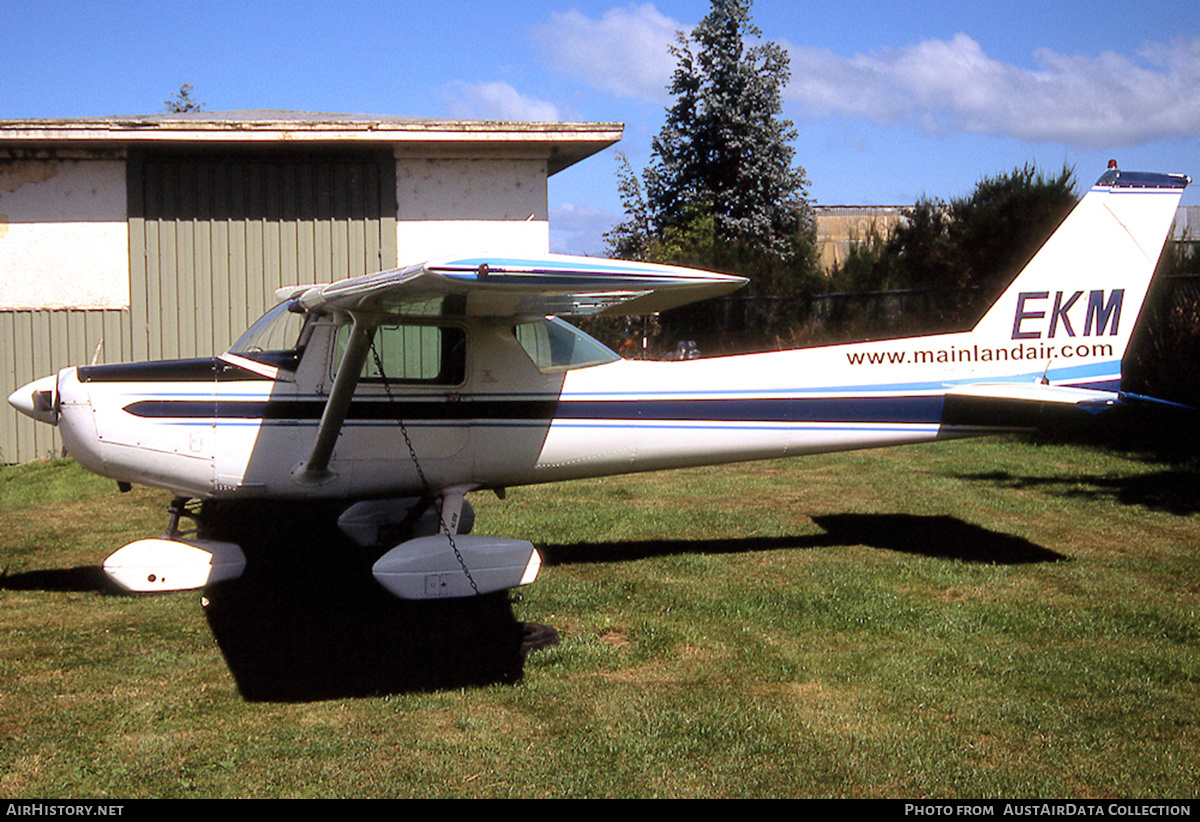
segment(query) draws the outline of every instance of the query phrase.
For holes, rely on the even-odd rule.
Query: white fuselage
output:
[[[361,498],[415,494],[447,486],[496,487],[918,442],[997,430],[991,427],[946,423],[943,396],[956,383],[971,382],[969,361],[948,370],[945,358],[977,357],[964,333],[922,339],[923,348],[905,353],[905,340],[678,362],[618,361],[558,372],[539,370],[519,346],[508,323],[474,321],[465,324],[468,355],[463,381],[447,386],[360,384],[333,452],[329,475],[318,482],[306,481],[301,469],[313,443],[335,369],[332,324],[316,329],[295,372],[230,362],[236,358],[63,370],[58,378],[59,424],[69,452],[89,470],[119,480],[167,488],[184,497]],[[1032,383],[1042,375],[1046,363],[1022,346],[1008,346],[1011,379]],[[1110,370],[1092,365],[1055,374],[1058,383],[1087,384],[1090,375]]]

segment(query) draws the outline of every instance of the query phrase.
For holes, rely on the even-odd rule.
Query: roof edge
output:
[[[623,131],[624,125],[618,122],[550,122],[435,118],[257,110],[251,111],[173,113],[146,115],[118,115],[94,117],[0,119],[0,135],[7,137],[23,133],[60,133],[77,137],[82,134],[94,134],[96,138],[119,135],[129,139],[138,135],[171,134],[182,132],[258,132],[280,130],[295,134],[311,133],[324,135],[330,132],[368,132],[372,134],[415,134],[444,133],[462,135],[485,133],[592,135]]]
[[[615,122],[542,122],[458,119],[259,110],[247,111],[174,113],[67,118],[0,119],[0,147],[43,148],[51,147],[122,148],[160,144],[225,145],[317,144],[342,143],[390,145],[411,155],[426,146],[439,155],[448,149],[471,153],[503,154],[522,149],[547,158],[551,175],[620,141],[625,125]]]

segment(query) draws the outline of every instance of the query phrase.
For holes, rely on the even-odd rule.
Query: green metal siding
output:
[[[138,358],[165,359],[202,355],[223,350],[274,302],[274,291],[281,286],[331,281],[395,267],[395,166],[390,152],[295,154],[276,151],[238,154],[198,152],[146,155],[129,163],[132,310],[135,316],[162,317],[162,322],[135,329],[135,353]]]
[[[70,365],[213,355],[223,350],[274,302],[274,290],[284,285],[324,282],[396,266],[395,165],[391,150],[288,151],[274,148],[257,150],[158,151],[132,154],[127,161],[131,304],[129,310],[40,310],[0,311],[0,399],[25,383]],[[61,452],[57,429],[27,419],[3,402],[0,406],[0,464],[21,462]]]
[[[117,310],[29,310],[0,312],[0,398],[5,398],[18,387],[38,378],[49,375],[68,365],[95,362],[118,362],[132,359],[129,312]],[[19,462],[61,453],[62,446],[57,429],[28,419],[4,402],[0,406],[0,464]]]

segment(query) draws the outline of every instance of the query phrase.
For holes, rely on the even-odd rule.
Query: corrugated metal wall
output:
[[[74,364],[206,356],[222,351],[274,302],[274,289],[285,285],[325,282],[396,266],[395,165],[391,150],[304,152],[268,149],[151,152],[130,155],[127,165],[129,212],[131,308],[127,311],[0,311],[0,398],[29,381]],[[56,429],[32,422],[4,403],[0,411],[0,463],[21,462],[61,451]]]
[[[71,364],[88,364],[97,356],[96,362],[118,362],[132,359],[129,312],[116,310],[93,311],[75,310],[42,310],[38,311],[0,311],[0,464],[25,461],[61,452],[61,445],[56,428],[34,422],[15,411],[4,399],[19,386]],[[98,346],[103,348],[97,358]]]
[[[131,297],[133,316],[161,317],[162,322],[134,330],[134,352],[139,359],[168,359],[222,351],[274,301],[274,290],[285,285],[326,282],[395,266],[395,165],[390,152],[358,154],[282,154],[276,151],[268,154],[190,153],[129,158]]]

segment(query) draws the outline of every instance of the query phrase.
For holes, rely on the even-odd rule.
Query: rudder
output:
[[[1046,378],[1051,383],[1112,390],[1119,389],[1121,362],[1184,190],[1191,180],[1185,175],[1129,172],[1111,168],[1096,183],[973,329],[972,337],[990,346],[1028,346],[1038,349],[1047,363]]]

